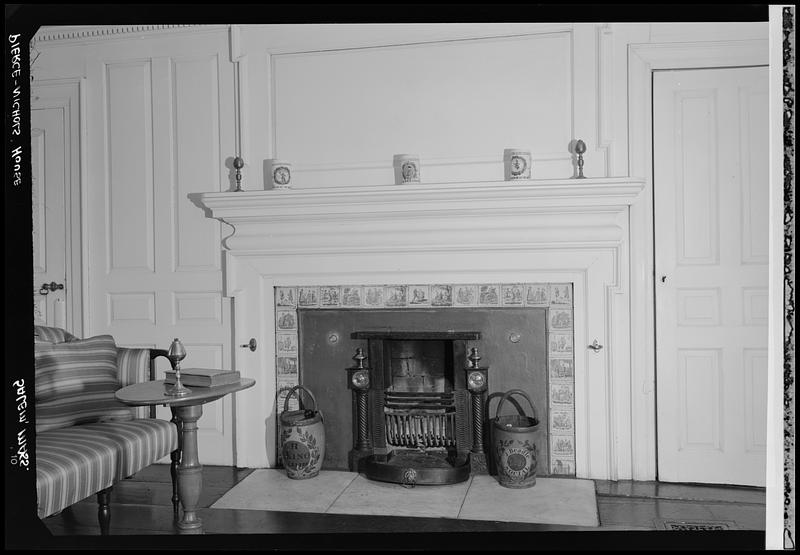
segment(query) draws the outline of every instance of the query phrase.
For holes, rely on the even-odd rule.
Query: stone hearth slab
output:
[[[221,508],[308,512],[325,513],[353,480],[360,476],[356,473],[341,471],[321,471],[317,477],[303,480],[289,479],[284,470],[272,469],[256,469],[248,476],[214,503],[211,508]]]
[[[506,488],[500,485],[494,476],[476,475],[473,479],[459,515],[460,519],[553,524],[565,524],[583,526],[599,526],[594,482],[590,480],[574,479],[538,478],[534,487],[520,489]]]
[[[427,517],[457,518],[460,509],[469,488],[471,480],[452,485],[407,487],[397,484],[374,481],[359,475],[345,490],[327,512],[327,513]]]
[[[354,472],[334,471],[323,471],[315,478],[300,480],[289,479],[283,469],[259,469],[254,471],[211,506],[211,508],[286,511],[321,513],[400,516],[569,525],[593,527],[599,526],[594,482],[589,480],[562,478],[538,478],[535,486],[523,489],[504,488],[493,476],[477,475],[462,483],[450,485],[405,487],[401,485],[370,480]]]

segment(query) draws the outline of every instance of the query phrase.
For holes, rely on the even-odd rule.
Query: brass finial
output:
[[[475,346],[470,349],[471,353],[468,357],[472,368],[478,368],[478,363],[481,358],[478,354],[478,350]]]
[[[364,348],[358,347],[356,351],[356,355],[352,358],[356,361],[357,365],[356,368],[360,369],[364,369],[364,360],[368,357],[362,353]]]
[[[583,155],[586,151],[586,145],[583,140],[578,139],[575,145],[575,151],[578,156],[577,160],[578,170],[578,174],[575,178],[586,178],[583,174],[583,168],[584,164]]]
[[[235,191],[242,191],[241,184],[242,177],[241,170],[244,165],[244,160],[238,156],[233,159],[233,166],[236,170],[235,178],[236,180],[236,187]]]

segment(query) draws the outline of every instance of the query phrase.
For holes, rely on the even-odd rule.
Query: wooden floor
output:
[[[596,528],[450,519],[326,514],[208,508],[253,470],[205,465],[203,489],[198,512],[204,523],[205,536],[177,536],[172,521],[171,482],[167,465],[153,465],[115,486],[111,499],[112,514],[110,536],[100,538],[96,500],[94,496],[44,520],[41,539],[56,546],[82,546],[94,544],[112,547],[158,546],[163,547],[294,549],[301,548],[346,549],[377,547],[402,549],[437,548],[457,546],[461,549],[518,549],[527,545],[563,547],[565,540],[573,547],[627,546],[664,547],[764,548],[765,492],[763,488],[697,486],[651,482],[617,482],[595,481],[601,527]],[[689,521],[696,526],[725,524],[732,530],[709,532],[699,531],[687,532],[665,531],[670,525]]]

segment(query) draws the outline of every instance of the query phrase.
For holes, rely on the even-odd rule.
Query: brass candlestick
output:
[[[178,338],[175,338],[169,348],[167,356],[175,372],[175,384],[166,390],[165,395],[172,396],[184,396],[192,392],[190,389],[185,387],[181,382],[180,369],[180,363],[186,356],[186,350]]]
[[[583,140],[578,140],[575,145],[575,151],[578,156],[577,161],[578,170],[578,174],[575,178],[586,178],[583,174],[583,168],[584,164],[583,155],[586,150],[586,145]]]
[[[242,178],[241,169],[244,165],[244,160],[238,156],[233,159],[233,165],[236,171],[235,177],[236,181],[236,187],[235,191],[239,192],[243,190],[241,187],[241,182]]]

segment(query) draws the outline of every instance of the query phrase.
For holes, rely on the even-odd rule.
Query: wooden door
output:
[[[31,142],[34,276],[33,289],[34,320],[36,324],[65,328],[78,335],[82,333],[80,307],[80,260],[79,237],[74,236],[79,230],[79,162],[78,83],[48,83],[33,87],[31,110]]]
[[[768,209],[768,70],[765,66],[655,72],[653,85],[654,195],[655,227],[658,477],[661,481],[765,485],[767,370]]]

